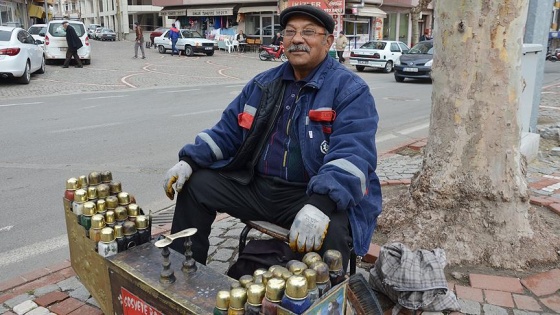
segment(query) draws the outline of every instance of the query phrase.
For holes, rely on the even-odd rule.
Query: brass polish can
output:
[[[123,226],[123,232],[124,236],[134,235],[137,231],[135,223],[130,221],[125,221],[122,226]]]
[[[118,205],[118,200],[116,196],[107,196],[105,200],[107,203],[107,209],[110,210],[114,210]]]
[[[247,300],[247,292],[245,288],[235,288],[230,291],[230,299],[229,308],[235,310],[240,310],[244,309],[245,304]]]
[[[87,191],[83,189],[79,189],[75,191],[74,198],[74,202],[80,203],[84,203],[88,200]]]
[[[119,193],[122,192],[122,188],[121,183],[120,181],[112,181],[109,183],[110,189],[110,194],[115,196]]]
[[[275,270],[272,270],[273,277],[278,278],[283,278],[282,275],[287,272],[289,272],[289,270],[284,267],[280,266],[277,267],[273,269]]]
[[[337,250],[327,250],[323,255],[323,261],[328,265],[329,269],[329,271],[338,271],[342,270],[342,254]]]
[[[240,283],[239,281],[234,281],[232,282],[231,282],[230,286],[230,290],[234,288],[238,288],[243,287]]]
[[[263,268],[260,268],[256,269],[253,273],[253,277],[257,277],[256,276],[264,274],[264,273],[268,270]]]
[[[144,215],[138,215],[136,218],[135,222],[138,234],[138,245],[142,244],[147,243],[149,242],[151,237],[149,229],[148,230],[149,224],[148,217]]]
[[[102,183],[97,186],[97,194],[99,199],[103,199],[107,198],[110,194],[109,186],[106,184]]]
[[[140,208],[137,204],[133,203],[131,203],[127,205],[127,212],[128,218],[129,220],[134,222],[136,219],[136,217],[140,215]]]
[[[289,270],[290,270],[290,267],[294,264],[300,261],[293,259],[295,260],[291,260],[287,262],[285,267]]]
[[[106,227],[101,230],[101,242],[107,243],[111,242],[115,240],[114,230],[113,229],[109,227]]]
[[[263,282],[263,278],[261,273],[260,275],[254,276],[253,279],[253,283],[260,284],[264,283]]]
[[[266,271],[266,272],[262,274],[262,281],[263,285],[265,285],[266,286],[268,281],[272,278],[273,278],[273,276],[272,272],[268,271]]]
[[[98,199],[97,186],[88,186],[87,191],[88,200],[94,200]]]
[[[239,282],[243,288],[247,288],[249,284],[253,282],[253,276],[249,275],[244,275],[239,278]]]
[[[318,284],[325,283],[330,281],[329,274],[329,268],[328,266],[325,262],[319,261],[312,263],[311,269],[315,270],[317,272],[316,283]]]
[[[293,277],[293,273],[289,272],[291,271],[286,270],[282,272],[282,277],[286,282],[292,275]]]
[[[271,301],[272,302],[276,302],[276,303],[280,302],[284,294],[285,286],[286,282],[283,279],[273,278],[267,282],[265,295],[267,299]]]
[[[307,270],[308,266],[306,264],[300,261],[295,261],[297,262],[292,263],[289,268],[289,271],[295,275],[301,275],[306,268]]]
[[[308,294],[308,288],[307,279],[302,275],[292,275],[286,282],[285,295],[291,299],[298,300],[306,298]]]
[[[216,303],[215,307],[219,310],[221,311],[225,311],[229,308],[230,298],[230,291],[221,290],[217,292],[216,299]]]
[[[99,213],[104,214],[107,210],[106,205],[106,201],[103,199],[99,199],[96,201],[97,213]]]
[[[87,188],[89,184],[88,181],[88,177],[86,175],[82,175],[78,177],[78,188],[84,189],[88,189]]]
[[[106,226],[104,216],[100,214],[95,214],[92,216],[91,223],[91,228],[100,229],[104,228]]]
[[[283,266],[277,265],[273,265],[269,267],[268,270],[268,271],[273,272],[276,268],[281,267]]]
[[[78,179],[73,177],[68,179],[67,178],[66,185],[66,190],[74,190],[74,191],[78,189]]]
[[[114,210],[115,214],[115,219],[120,222],[122,223],[123,221],[127,220],[128,217],[127,210],[125,207],[121,206],[117,206]]]
[[[308,267],[311,267],[312,264],[317,261],[322,261],[321,255],[316,252],[309,252],[305,254],[302,260]]]
[[[101,182],[101,175],[99,172],[95,171],[89,173],[88,178],[89,186],[96,186],[100,184]]]
[[[109,210],[105,212],[105,220],[108,226],[109,226],[113,227],[115,224],[115,213],[113,210]]]
[[[84,203],[83,213],[81,213],[85,216],[92,216],[97,213],[96,203],[95,203],[91,201],[88,201]]]
[[[316,285],[317,273],[315,270],[311,269],[308,268],[303,271],[303,276],[307,279],[308,289],[309,291],[313,290],[317,287]]]
[[[104,183],[108,184],[109,183],[112,181],[112,172],[110,171],[102,171],[100,175],[101,177],[101,182]]]
[[[130,204],[130,195],[126,192],[121,192],[117,194],[118,204],[122,206],[126,206],[126,205]]]
[[[266,291],[266,287],[262,284],[251,284],[247,289],[247,303],[248,303],[255,306],[260,305],[261,305]]]

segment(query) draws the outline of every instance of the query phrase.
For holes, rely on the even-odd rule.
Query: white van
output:
[[[64,60],[66,57],[66,52],[68,47],[66,39],[66,32],[62,25],[63,20],[53,20],[48,22],[45,38],[45,58],[47,61],[54,60]],[[83,45],[78,51],[78,54],[83,63],[87,65],[91,63],[91,47],[84,23],[78,21],[68,20],[70,26],[72,26],[81,40]]]

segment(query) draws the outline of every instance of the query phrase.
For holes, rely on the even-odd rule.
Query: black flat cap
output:
[[[282,11],[280,15],[280,24],[283,30],[285,28],[290,18],[298,15],[302,15],[307,16],[312,18],[325,28],[328,32],[332,34],[334,29],[335,23],[332,17],[327,13],[321,9],[311,5],[299,5],[290,7]]]

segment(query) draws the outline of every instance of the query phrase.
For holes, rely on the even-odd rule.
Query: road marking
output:
[[[224,110],[222,109],[215,109],[211,110],[207,110],[205,111],[193,112],[189,113],[181,114],[172,115],[172,117],[180,117],[196,115],[201,114],[211,113],[216,112],[220,112]]]
[[[86,98],[83,100],[89,100],[100,99],[117,98],[128,97],[128,95],[116,95],[112,96],[106,96],[96,97]]]
[[[0,232],[4,231],[8,231],[14,227],[12,226],[6,226],[1,228],[0,227]]]
[[[429,123],[419,125],[409,128],[398,131],[395,131],[390,134],[385,135],[377,137],[376,138],[376,143],[380,143],[386,141],[394,139],[400,137],[396,135],[407,135],[416,132],[416,131],[425,129],[429,127]]]
[[[560,107],[544,106],[538,106],[541,108],[552,109],[556,110],[560,110]]]
[[[106,124],[95,125],[80,127],[76,128],[72,128],[57,130],[50,131],[50,133],[58,133],[74,131],[80,131],[84,130],[102,128],[109,127],[123,124],[121,123],[108,123]]]
[[[0,267],[1,267],[20,262],[35,256],[42,255],[59,249],[68,246],[68,239],[67,235],[62,235],[44,241],[35,243],[24,247],[20,247],[16,249],[2,253],[0,255]]]
[[[189,92],[194,91],[199,91],[202,89],[193,89],[189,90],[182,90],[166,91],[161,91],[157,92],[157,94],[161,94],[174,93]]]
[[[4,107],[19,106],[32,105],[41,104],[44,102],[34,102],[30,103],[20,103],[10,104],[0,105],[0,107]]]
[[[413,127],[401,130],[399,133],[404,134],[409,134],[429,127],[429,123],[424,123],[426,124],[423,124]]]
[[[381,137],[376,137],[376,143],[378,143],[386,141],[397,138],[397,136],[390,134],[389,135],[379,136]]]

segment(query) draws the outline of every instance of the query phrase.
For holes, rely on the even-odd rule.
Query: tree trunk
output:
[[[422,168],[412,181],[408,206],[395,221],[395,228],[390,234],[390,240],[404,242],[415,248],[444,248],[450,264],[466,263],[487,264],[495,267],[516,268],[527,265],[529,261],[540,258],[550,261],[557,259],[553,246],[530,226],[529,195],[523,167],[524,161],[520,153],[520,128],[516,117],[522,90],[521,63],[523,32],[529,0],[492,1],[488,0],[464,0],[460,1],[437,1],[435,5],[436,22],[434,41],[435,51],[433,67],[432,111],[428,141],[425,148]]]
[[[411,43],[411,47],[415,45],[415,44],[419,42],[420,34],[424,30],[419,30],[418,25],[418,24],[420,17],[420,13],[428,7],[428,5],[433,1],[431,0],[420,0],[417,6],[411,8],[410,12],[411,16],[411,30],[412,34]]]

